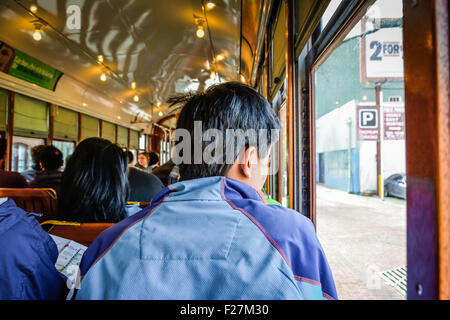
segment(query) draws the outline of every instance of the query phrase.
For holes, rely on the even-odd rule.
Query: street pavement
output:
[[[339,299],[350,300],[397,300],[406,298],[404,293],[391,282],[384,279],[381,274],[386,271],[406,266],[406,201],[389,197],[384,200],[374,196],[369,197],[350,194],[346,192],[317,185],[317,233],[326,255],[334,277]]]

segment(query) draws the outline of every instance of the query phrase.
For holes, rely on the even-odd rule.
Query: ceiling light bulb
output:
[[[196,36],[199,38],[203,38],[205,34],[203,26],[199,25],[197,30],[196,32]]]
[[[208,2],[206,5],[207,9],[210,10],[214,8],[216,6],[215,3],[212,2]]]
[[[40,41],[42,39],[42,35],[41,34],[40,29],[37,28],[37,30],[36,28],[33,34],[33,39],[37,41]]]
[[[157,103],[158,108],[161,104],[161,101],[158,99],[156,105]]]
[[[103,56],[102,55],[98,55],[98,62],[103,62],[104,60]]]
[[[246,80],[243,74],[242,76],[241,74],[240,79],[242,83],[246,83]]]
[[[38,10],[38,8],[36,4],[32,4],[31,6],[30,4],[30,10],[32,13],[36,13]]]
[[[100,77],[100,80],[104,82],[105,81],[107,80],[107,75],[104,73],[102,73]]]
[[[225,59],[224,55],[220,54],[218,55],[217,55],[216,59],[217,61],[221,61]]]
[[[163,112],[161,110],[158,114],[159,116],[163,116]]]
[[[86,103],[82,103],[82,104],[85,108],[87,105]]]
[[[212,73],[211,71],[210,78],[214,80],[216,77],[216,73],[213,71]]]
[[[133,100],[136,102],[140,101],[139,100],[139,96],[138,95],[134,95]]]
[[[132,89],[136,89],[136,82],[134,81],[132,82],[131,83],[131,87]]]

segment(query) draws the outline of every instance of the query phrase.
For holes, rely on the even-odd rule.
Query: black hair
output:
[[[39,153],[39,161],[44,169],[47,170],[55,170],[59,168],[63,165],[63,155],[61,151],[57,148],[51,145],[44,146],[44,147]]]
[[[158,163],[159,159],[159,156],[154,152],[150,152],[149,155],[149,166],[153,165]]]
[[[62,220],[82,222],[117,222],[126,217],[125,207],[129,192],[129,188],[127,176],[128,163],[126,155],[120,146],[102,138],[87,138],[79,144],[68,161],[62,177],[58,202],[58,212]]]
[[[133,162],[134,158],[134,156],[132,152],[128,150],[125,152],[128,160],[128,163],[131,164]]]
[[[38,165],[40,161],[40,155],[42,151],[43,151],[46,146],[44,145],[37,145],[32,148],[31,151],[32,160],[34,164]]]
[[[180,180],[185,180],[213,176],[225,176],[240,153],[250,146],[255,146],[260,157],[265,157],[269,151],[269,146],[277,141],[281,125],[277,116],[266,99],[252,88],[239,82],[229,82],[209,87],[205,92],[192,95],[173,97],[168,102],[172,105],[182,103],[184,106],[177,121],[177,129],[185,129],[191,134],[191,151],[195,151],[194,143],[196,138],[194,132],[194,121],[201,121],[203,137],[207,130],[216,128],[223,136],[223,148],[222,156],[218,155],[217,161],[208,163],[195,161],[195,152],[190,152],[190,163],[183,162],[179,164]],[[256,137],[243,137],[227,135],[228,129],[241,130],[245,132],[251,131],[258,132]],[[236,148],[236,141],[242,138],[246,141]],[[210,144],[202,140],[202,152]],[[231,163],[224,159],[231,159]]]
[[[7,145],[7,140],[4,138],[0,138],[0,160],[1,160],[5,157],[6,153]]]

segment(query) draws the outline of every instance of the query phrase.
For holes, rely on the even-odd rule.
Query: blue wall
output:
[[[323,185],[332,188],[345,191],[348,191],[348,150],[337,150],[323,153],[323,163],[324,167],[320,169],[319,156],[316,157],[316,182],[319,183],[320,170],[324,170],[324,180]],[[350,192],[358,194],[360,193],[360,178],[359,174],[360,170],[359,161],[359,151],[356,149],[351,149],[351,187]]]

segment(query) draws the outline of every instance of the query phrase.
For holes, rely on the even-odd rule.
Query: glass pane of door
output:
[[[402,30],[402,0],[378,0],[369,8],[360,21],[351,29],[343,40],[313,68],[315,123],[315,133],[316,227],[335,279],[339,299],[406,299],[406,197],[405,125]]]

